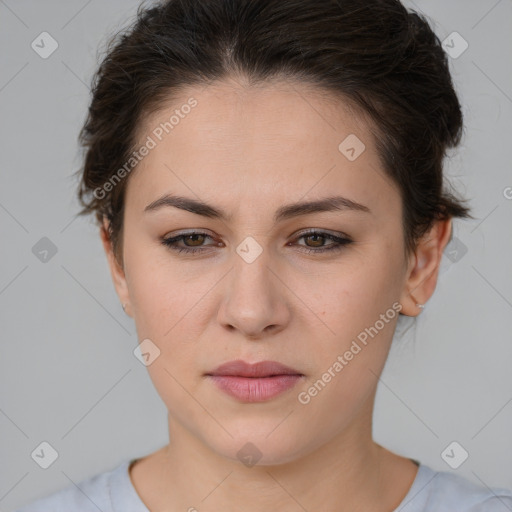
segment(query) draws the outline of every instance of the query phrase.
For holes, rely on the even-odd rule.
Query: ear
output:
[[[408,316],[416,316],[422,311],[416,304],[425,304],[432,295],[436,287],[440,265],[444,249],[450,239],[452,224],[452,218],[445,220],[441,220],[435,221],[432,227],[418,242],[417,248],[410,258],[407,273],[406,280],[400,300],[402,307],[401,313]]]
[[[115,257],[108,229],[109,225],[108,221],[105,219],[102,226],[100,228],[100,235],[107,258],[110,271],[117,294],[122,304],[126,304],[125,312],[131,317],[132,317],[130,310],[130,299],[124,270]]]

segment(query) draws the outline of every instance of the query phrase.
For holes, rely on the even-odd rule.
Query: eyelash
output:
[[[310,254],[313,253],[323,253],[331,251],[339,251],[352,242],[351,238],[345,237],[339,237],[326,232],[312,230],[301,234],[297,239],[298,240],[305,237],[314,236],[320,236],[324,238],[332,240],[336,244],[332,244],[324,248],[312,248],[301,246],[301,250]],[[178,253],[183,253],[191,254],[205,251],[205,248],[177,247],[175,244],[186,237],[193,235],[204,235],[211,238],[207,233],[199,232],[189,232],[174,237],[164,238],[161,241],[163,245]]]

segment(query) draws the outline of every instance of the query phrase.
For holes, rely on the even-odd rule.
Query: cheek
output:
[[[182,324],[190,323],[190,317],[196,315],[201,310],[201,299],[208,290],[208,282],[195,279],[183,274],[182,266],[177,260],[173,260],[157,242],[136,243],[133,239],[126,244],[127,249],[125,258],[127,272],[126,277],[134,312],[136,325],[142,336],[160,338],[164,343],[182,329]]]
[[[332,380],[338,382],[331,387],[339,392],[344,400],[351,400],[346,391],[361,387],[361,380],[373,385],[376,377],[370,371],[378,374],[384,365],[392,340],[400,308],[398,270],[389,255],[376,258],[359,267],[353,266],[345,272],[342,265],[338,274],[332,273],[316,282],[316,290],[311,294],[313,281],[309,282],[309,287],[298,279],[294,288],[301,297],[308,297],[306,301],[311,311],[316,312],[316,318],[312,316],[314,323],[305,321],[311,330],[315,324],[316,333],[315,352],[316,367],[320,373],[316,378],[329,369],[341,377]],[[344,357],[343,370],[338,372],[332,367],[340,356]],[[321,282],[321,291],[317,286]],[[338,384],[344,382],[338,390]]]
[[[354,282],[347,280],[344,286],[339,285],[327,300],[325,295],[316,298],[318,306],[323,313],[319,316],[335,334],[320,327],[327,333],[316,338],[314,348],[315,372],[309,376],[299,403],[302,411],[308,418],[308,424],[312,430],[323,431],[328,427],[334,433],[350,423],[359,409],[373,394],[388,355],[398,315],[399,304],[391,299],[385,301],[385,291],[376,289],[376,282],[371,279],[364,280],[354,277]],[[310,343],[307,349],[312,354],[312,348]],[[326,417],[331,418],[326,423]]]
[[[297,295],[303,299],[317,318],[325,324],[325,335],[333,335],[332,331],[343,338],[354,336],[361,330],[378,320],[380,315],[390,308],[399,295],[399,288],[396,270],[392,264],[380,258],[376,258],[373,262],[367,261],[358,266],[352,265],[349,270],[341,264],[338,272],[331,271],[312,280],[296,277],[293,288]]]

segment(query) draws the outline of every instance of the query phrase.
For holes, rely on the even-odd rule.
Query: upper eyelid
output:
[[[325,234],[335,236],[342,238],[350,238],[350,236],[342,232],[334,231],[323,228],[308,228],[293,234],[292,236],[297,237],[303,236],[311,234]],[[182,236],[194,235],[195,234],[206,235],[212,238],[216,237],[206,230],[204,231],[199,228],[197,230],[193,230],[189,231],[181,232],[174,234],[165,235],[164,238],[176,238]]]
[[[323,234],[335,236],[341,238],[350,238],[348,235],[342,232],[335,231],[323,229],[324,228],[309,228],[294,234],[295,237],[308,235],[309,234]]]

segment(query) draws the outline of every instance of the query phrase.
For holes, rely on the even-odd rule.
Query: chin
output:
[[[274,421],[272,428],[255,428],[254,424],[246,428],[237,434],[233,433],[227,425],[226,428],[232,433],[233,437],[226,435],[221,438],[217,435],[214,439],[210,439],[208,443],[211,449],[221,456],[233,460],[238,461],[249,468],[255,466],[275,466],[294,462],[305,448],[301,444],[298,436],[293,436],[288,429],[278,433],[279,427],[273,433],[269,434],[277,425]]]

